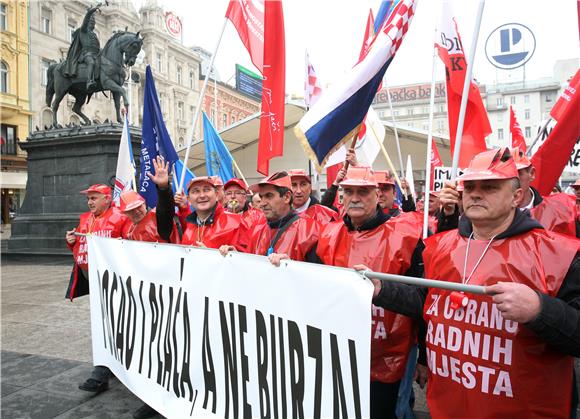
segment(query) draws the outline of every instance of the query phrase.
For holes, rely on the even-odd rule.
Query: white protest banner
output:
[[[572,174],[580,174],[580,138],[578,138],[574,147],[572,150],[569,160],[567,164],[564,168],[563,173]],[[531,155],[533,155],[545,141],[548,136],[556,124],[556,121],[550,120],[544,132],[542,132],[540,137],[538,141],[533,147],[531,151]],[[542,121],[540,124],[540,128],[544,125],[546,121]]]
[[[452,167],[446,167],[440,166],[442,167],[435,167],[434,172],[434,176],[433,191],[440,191],[443,187],[445,182],[450,182],[452,177]],[[458,176],[464,173],[460,168],[458,171]]]
[[[290,261],[276,268],[264,257],[233,252],[224,258],[216,250],[110,239],[88,236],[92,335],[94,364],[107,366],[136,395],[166,417],[367,417],[369,413],[370,345],[372,284],[351,270]]]

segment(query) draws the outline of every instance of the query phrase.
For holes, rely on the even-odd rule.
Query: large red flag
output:
[[[451,153],[454,153],[455,143],[464,81],[466,76],[466,61],[456,23],[449,8],[449,4],[445,2],[442,17],[442,25],[440,29],[441,40],[436,45],[439,56],[446,67],[446,83]],[[471,80],[461,143],[461,151],[459,159],[459,168],[467,167],[472,157],[481,152],[487,150],[485,139],[492,131],[484,105],[477,85]]]
[[[261,73],[263,70],[264,43],[264,9],[260,8],[258,2],[250,0],[230,0],[228,8],[226,12],[226,16],[234,25],[243,43],[250,54],[252,62]]]
[[[545,141],[531,158],[531,162],[536,170],[536,177],[532,185],[543,195],[548,195],[561,175],[575,145],[580,139],[580,95],[578,91],[580,87],[580,70],[578,70],[552,110],[551,115],[558,121]]]
[[[269,160],[274,157],[283,155],[284,133],[285,87],[285,37],[282,0],[266,0],[264,4],[264,53],[262,101],[258,150],[257,171],[267,176],[269,172]]]
[[[511,105],[510,108],[510,123],[511,145],[513,148],[518,147],[521,152],[526,153],[527,146],[526,145],[525,138],[522,131],[520,126],[516,118],[515,113]]]

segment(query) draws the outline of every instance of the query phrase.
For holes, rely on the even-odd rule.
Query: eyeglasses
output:
[[[247,194],[243,191],[227,191],[229,192],[225,192],[225,195],[229,197],[236,196],[244,196]]]

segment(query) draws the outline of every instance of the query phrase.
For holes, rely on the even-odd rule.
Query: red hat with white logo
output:
[[[216,180],[216,176],[198,176],[189,181],[186,188],[188,192],[194,184],[201,183],[207,183],[213,187],[217,187]]]
[[[371,167],[357,166],[356,167],[350,166],[347,171],[346,175],[343,181],[338,185],[343,186],[363,186],[376,187],[378,186],[376,178],[374,173]]]
[[[378,185],[395,185],[394,179],[389,170],[378,170],[374,171],[376,182],[377,180]]]
[[[217,187],[223,187],[224,185],[223,181],[220,176],[214,175],[215,176],[211,176],[214,180],[214,186]]]
[[[471,161],[468,167],[461,176],[457,177],[457,181],[480,180],[498,180],[509,179],[518,177],[518,171],[513,158],[508,148],[504,147],[499,149],[490,150],[477,154]]]
[[[524,152],[519,149],[519,147],[516,147],[510,150],[510,151],[514,159],[516,166],[518,170],[524,169],[530,167],[532,164],[528,157],[526,156]]]
[[[130,211],[140,206],[145,203],[145,199],[141,195],[134,191],[130,190],[121,193],[120,198],[120,211],[125,212]]]
[[[230,187],[233,186],[237,186],[246,191],[248,190],[247,184],[241,179],[237,178],[233,178],[226,182],[224,186],[224,190],[226,190]]]
[[[112,196],[112,191],[110,187],[106,185],[102,184],[96,184],[92,185],[87,189],[80,191],[80,193],[85,194],[94,193],[98,193],[109,196]]]
[[[284,187],[290,189],[292,188],[291,179],[287,172],[276,172],[271,175],[263,179],[259,182],[250,186],[251,192],[258,192],[260,186],[271,185],[277,187]]]
[[[296,180],[303,179],[307,181],[308,183],[312,183],[310,178],[303,169],[293,169],[288,172],[289,176],[290,176],[291,180]]]

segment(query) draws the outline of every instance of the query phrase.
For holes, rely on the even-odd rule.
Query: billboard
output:
[[[236,63],[236,90],[250,96],[256,100],[261,102],[262,94],[262,77],[246,68]]]

